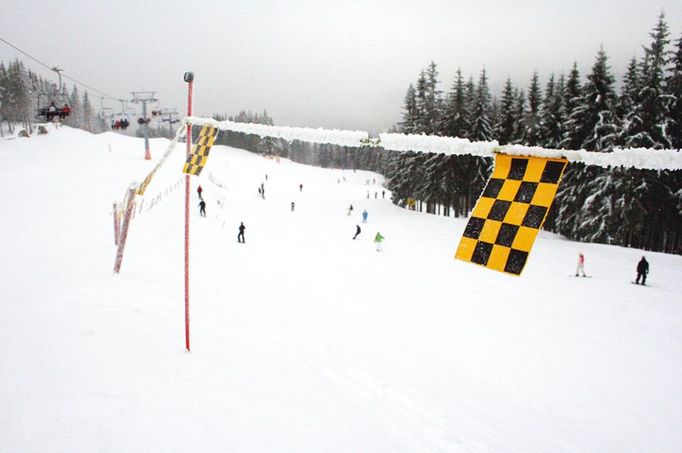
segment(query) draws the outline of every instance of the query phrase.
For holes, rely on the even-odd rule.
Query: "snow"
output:
[[[184,352],[183,238],[184,184],[177,185],[186,151],[181,144],[156,173],[131,226],[121,273],[112,275],[114,258],[112,202],[121,200],[131,180],[142,181],[170,143],[159,138],[151,141],[153,161],[145,161],[143,140],[110,133],[95,135],[64,127],[34,138],[0,141],[1,189],[6,196],[0,231],[2,254],[0,258],[0,452],[147,451],[181,452],[326,451],[475,452],[640,451],[677,452],[682,448],[682,304],[682,257],[603,245],[575,243],[541,231],[522,277],[510,276],[452,259],[466,221],[404,210],[381,198],[381,175],[360,171],[320,169],[216,145],[200,178],[192,177],[191,278],[192,353]],[[642,254],[651,264],[648,288],[629,284]],[[208,217],[198,217],[196,186],[203,186]],[[572,278],[580,251],[590,278]],[[371,239],[378,230],[386,237],[383,252],[375,252]],[[246,225],[246,245],[235,241],[240,220]],[[267,199],[258,199],[257,187],[264,181]],[[363,209],[369,211],[368,224],[360,223]],[[356,224],[363,232],[353,242]]]

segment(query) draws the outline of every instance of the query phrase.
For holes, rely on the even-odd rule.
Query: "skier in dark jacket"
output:
[[[649,264],[646,260],[645,257],[641,257],[643,258],[638,262],[637,269],[637,275],[635,283],[638,285],[641,277],[642,283],[640,284],[645,285],[647,275],[649,271]]]
[[[206,212],[205,210],[206,204],[204,200],[202,199],[199,204],[198,206],[200,207],[200,215],[205,217],[206,216]]]
[[[355,240],[357,236],[361,233],[361,229],[359,225],[356,225],[356,232],[354,238],[353,236],[353,240]]]
[[[245,243],[244,234],[245,227],[243,223],[244,222],[241,222],[239,227],[238,242],[243,243]]]

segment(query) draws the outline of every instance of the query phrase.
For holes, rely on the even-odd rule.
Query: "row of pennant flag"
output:
[[[522,273],[538,233],[543,225],[556,194],[568,161],[564,158],[525,156],[513,156],[496,152],[494,170],[472,212],[455,254],[455,258],[501,272],[517,276]],[[209,154],[219,132],[217,127],[203,126],[183,168],[185,174],[199,176],[207,162]],[[153,171],[143,184],[145,188],[153,175]]]

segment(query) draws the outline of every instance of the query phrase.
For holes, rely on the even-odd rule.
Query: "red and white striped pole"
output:
[[[113,211],[114,229],[115,245],[118,245],[119,237],[119,227],[120,229],[119,218],[118,205],[114,201],[113,206]]]
[[[189,297],[189,221],[190,183],[190,175],[186,173],[185,178],[185,242],[184,240],[185,252],[184,258],[185,264],[185,329],[186,351],[190,352],[190,334]],[[192,72],[185,72],[184,77],[184,81],[188,83],[188,92],[187,115],[188,117],[192,116],[192,93],[194,76]],[[192,132],[192,126],[188,122],[186,133],[186,148],[187,158],[191,154]]]

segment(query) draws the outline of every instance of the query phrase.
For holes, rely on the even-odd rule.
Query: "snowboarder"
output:
[[[238,242],[243,243],[245,243],[244,234],[245,227],[243,223],[244,222],[240,222],[238,238]]]
[[[351,204],[348,209],[348,211],[347,215],[350,215],[352,213],[353,209],[353,208],[352,204]]]
[[[200,184],[197,188],[197,190],[198,196],[200,200],[203,200],[202,195],[203,190]]]
[[[584,255],[581,253],[579,253],[578,263],[575,276],[578,277],[581,272],[583,277],[587,277],[584,271]]]
[[[362,223],[367,223],[367,220],[368,214],[366,210],[364,210],[362,214]]]
[[[649,264],[643,255],[638,263],[637,268],[637,275],[636,279],[635,284],[639,284],[640,279],[641,277],[642,283],[640,284],[645,285],[647,275],[649,271]]]
[[[291,210],[293,213],[295,206],[295,204],[292,200],[291,205]]]
[[[206,213],[205,209],[206,205],[205,201],[202,199],[199,204],[198,206],[200,207],[200,214],[201,216],[206,217]]]
[[[361,229],[359,225],[356,225],[356,232],[353,238],[353,240],[355,240],[357,236],[361,233]]]
[[[376,250],[378,251],[382,251],[382,242],[384,239],[384,237],[379,233],[381,232],[377,232],[375,236],[374,242],[376,245]]]

